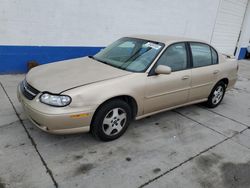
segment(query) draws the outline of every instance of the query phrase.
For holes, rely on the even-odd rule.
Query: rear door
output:
[[[206,98],[208,97],[215,83],[216,78],[220,71],[218,64],[218,55],[216,51],[211,47],[209,45],[197,42],[189,42],[191,56],[192,62],[192,67],[191,71],[192,77],[190,93],[189,97],[189,101],[193,101]]]

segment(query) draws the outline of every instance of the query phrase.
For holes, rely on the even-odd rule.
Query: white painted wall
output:
[[[14,45],[69,46],[103,46],[122,36],[132,34],[160,34],[186,36],[210,41],[216,18],[218,8],[220,0],[124,0],[31,0],[0,0],[0,45]]]
[[[218,50],[224,53],[232,55],[234,54],[237,43],[242,25],[243,22],[246,9],[248,0],[222,0],[220,4],[217,17],[211,42],[212,45],[216,46]]]
[[[237,55],[235,56],[238,56],[240,49],[241,48],[245,48],[249,46],[250,44],[250,3],[248,0],[248,4],[244,20],[242,27],[241,37],[240,38],[238,46]]]

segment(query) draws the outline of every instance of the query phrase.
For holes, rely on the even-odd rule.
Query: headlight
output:
[[[40,96],[40,100],[41,102],[52,106],[61,107],[69,105],[71,101],[71,98],[69,96],[65,95],[57,95],[46,93],[44,93]]]

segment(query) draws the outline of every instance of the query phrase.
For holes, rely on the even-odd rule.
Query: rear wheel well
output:
[[[136,117],[138,109],[138,106],[136,100],[132,97],[127,95],[123,95],[121,96],[117,96],[109,99],[105,101],[101,104],[99,105],[94,114],[91,122],[91,127],[92,125],[93,120],[95,117],[95,115],[98,110],[105,104],[113,100],[114,100],[118,99],[126,102],[130,107],[132,113],[131,114],[132,117],[130,118],[133,119]]]
[[[216,84],[220,82],[223,82],[225,84],[226,88],[229,82],[228,78],[224,78],[220,80],[216,83]]]
[[[229,82],[228,78],[224,78],[220,80],[215,84],[214,84],[213,88],[211,90],[209,95],[211,95],[211,93],[213,90],[213,89],[218,83],[222,82],[226,85],[225,86],[226,89]]]

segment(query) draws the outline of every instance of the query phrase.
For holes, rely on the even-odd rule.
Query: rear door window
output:
[[[212,64],[212,56],[210,48],[210,46],[202,43],[198,43],[194,42],[193,44],[191,41],[190,46],[192,55],[193,63],[193,67],[200,67],[207,66]]]

